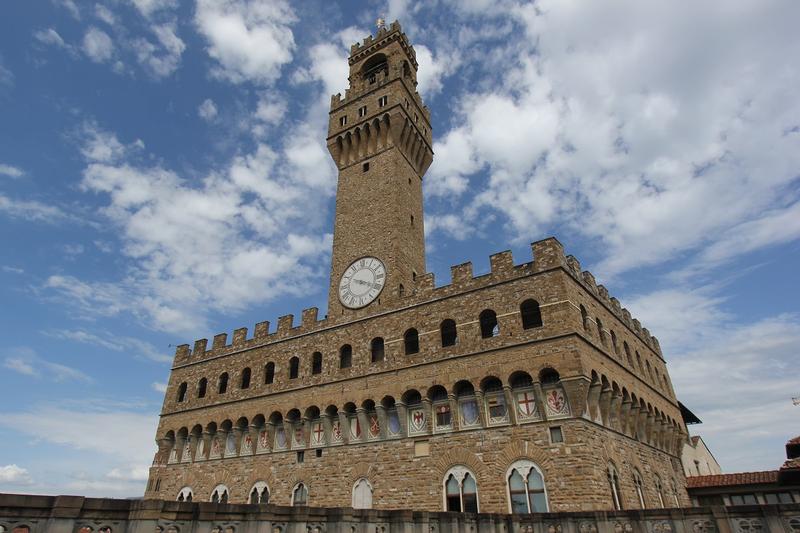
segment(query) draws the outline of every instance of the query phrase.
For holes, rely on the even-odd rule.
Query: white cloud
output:
[[[97,63],[102,63],[111,59],[114,52],[114,45],[109,35],[103,31],[93,26],[88,29],[83,38],[83,51],[91,60]]]
[[[198,115],[205,120],[210,122],[216,117],[218,113],[218,109],[213,100],[207,98],[199,105],[198,110]]]
[[[165,351],[159,350],[151,344],[138,338],[114,335],[101,331],[89,332],[79,329],[74,330],[59,329],[46,332],[49,336],[102,347],[111,350],[129,355],[163,363],[171,363],[174,357]]]
[[[418,44],[415,48],[417,61],[419,66],[417,79],[418,83],[418,90],[423,97],[429,100],[436,94],[441,91],[443,78],[453,73],[459,64],[456,57],[435,57],[432,51],[426,45]]]
[[[18,178],[24,175],[24,171],[17,167],[5,164],[0,164],[0,175],[8,176],[12,178]]]
[[[25,270],[21,268],[4,265],[1,268],[4,272],[6,272],[16,274],[21,274],[25,273]]]
[[[158,382],[154,382],[150,385],[153,390],[162,394],[166,393],[167,388],[167,384],[166,383]]]
[[[50,223],[56,223],[71,219],[73,218],[58,207],[37,201],[12,199],[0,193],[0,214],[4,214],[10,217],[37,222]]]
[[[182,55],[186,47],[184,41],[176,34],[176,27],[174,23],[166,23],[152,26],[151,29],[156,38],[158,45],[152,43],[144,38],[136,39],[133,46],[138,62],[148,68],[156,78],[163,78],[175,72],[179,66]]]
[[[0,87],[4,86],[9,87],[13,85],[15,78],[13,72],[4,65],[3,60],[2,54],[0,54]]]
[[[58,6],[63,8],[69,12],[71,16],[77,20],[80,20],[80,12],[74,0],[52,0],[53,3]]]
[[[33,482],[27,470],[27,469],[19,467],[15,464],[10,464],[8,465],[0,466],[0,483],[7,483],[13,485],[29,485]]]
[[[45,360],[37,356],[35,351],[26,347],[21,347],[8,350],[11,355],[7,356],[4,361],[4,367],[21,374],[34,377],[44,377],[55,382],[72,381],[90,382],[93,380],[89,376],[78,370],[68,366]]]
[[[268,85],[279,77],[281,67],[291,60],[295,44],[290,25],[297,20],[289,3],[279,0],[267,3],[238,0],[197,0],[195,20],[198,30],[208,42],[208,54],[216,63],[212,73],[216,76],[238,84],[246,80]]]
[[[67,44],[56,30],[52,28],[49,28],[35,31],[33,35],[35,39],[44,44],[50,45],[65,49],[71,49],[71,46]]]
[[[309,280],[323,274],[316,266],[317,259],[328,252],[330,236],[320,234],[327,196],[334,192],[334,172],[320,135],[314,136],[302,126],[286,139],[280,152],[260,143],[253,153],[236,156],[227,166],[193,183],[160,166],[138,166],[123,158],[139,148],[120,144],[115,135],[92,128],[85,129],[87,165],[80,188],[109,199],[101,214],[118,228],[123,241],[122,252],[132,264],[128,276],[116,282],[87,282],[65,274],[49,276],[43,288],[88,316],[131,313],[155,328],[183,332],[205,327],[209,311],[235,312],[285,293],[298,294],[305,290]]]
[[[173,9],[178,6],[178,0],[131,0],[135,6],[143,16],[148,17],[159,11]]]
[[[122,144],[115,135],[111,134],[102,130],[95,122],[87,121],[82,124],[76,134],[82,144],[81,149],[82,155],[89,161],[101,163],[114,163],[144,148],[144,143],[139,139],[127,146]]]
[[[787,11],[800,17],[800,6],[767,2],[748,2],[733,9],[725,1],[692,6],[691,15],[675,4],[660,4],[655,10],[631,0],[609,6],[548,0],[522,6],[501,3],[494,10],[495,19],[470,18],[474,34],[504,18],[520,38],[481,42],[484,60],[470,65],[475,81],[455,103],[452,123],[441,146],[453,148],[451,158],[441,164],[439,151],[431,169],[435,194],[461,194],[474,223],[488,213],[499,213],[512,233],[525,240],[560,223],[596,243],[604,255],[596,270],[610,276],[635,267],[666,261],[720,242],[707,253],[727,258],[752,250],[755,242],[787,242],[800,236],[795,224],[782,224],[777,233],[769,230],[795,214],[783,201],[800,168],[800,105],[793,89],[800,84],[800,67],[789,59],[800,54],[800,36],[786,20]],[[475,180],[465,192],[464,179],[481,170],[488,172],[488,180]],[[789,209],[770,220],[761,220],[767,210]],[[744,235],[732,234],[738,225]]]
[[[99,3],[95,5],[95,16],[99,19],[107,24],[112,26],[116,24],[116,18],[109,8]]]

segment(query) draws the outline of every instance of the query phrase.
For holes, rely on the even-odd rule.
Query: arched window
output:
[[[634,365],[629,346],[627,342],[628,341],[623,341],[623,347],[626,357],[627,362],[631,369],[634,369]]]
[[[641,374],[644,374],[644,369],[642,364],[641,357],[638,351],[635,351],[636,360],[638,368]]]
[[[608,464],[607,477],[611,494],[612,502],[614,510],[622,510],[622,502],[619,478],[616,468],[613,464]]]
[[[293,490],[292,495],[291,506],[304,506],[308,505],[308,492],[306,486],[302,482],[297,484]]]
[[[645,361],[646,366],[647,374],[650,381],[653,384],[654,380],[652,369],[649,360]]]
[[[598,331],[598,335],[601,342],[605,347],[606,344],[606,337],[602,322],[601,321],[599,317],[597,317],[596,320],[596,326]]]
[[[193,498],[193,492],[191,487],[186,486],[181,489],[175,501],[182,502],[192,502]]]
[[[654,476],[655,481],[655,485],[659,506],[661,509],[666,507],[665,501],[666,501],[664,493],[664,488],[661,479],[658,475]]]
[[[475,476],[466,466],[458,465],[448,470],[444,477],[444,481],[445,511],[466,512],[470,512],[475,513],[479,512],[477,488]]]
[[[319,352],[314,352],[312,355],[312,364],[311,373],[314,375],[322,373],[322,354]]]
[[[616,355],[619,355],[619,350],[616,333],[612,330],[610,332],[613,350]]]
[[[210,499],[210,502],[215,503],[228,503],[229,493],[229,489],[224,485],[221,484],[216,486],[212,492]]]
[[[479,316],[481,335],[482,338],[490,338],[499,335],[499,327],[496,314],[493,310],[488,309],[481,312]]]
[[[268,362],[265,366],[265,384],[271,384],[274,382],[275,370],[275,362]]]
[[[266,483],[262,481],[257,481],[253,486],[249,494],[249,504],[265,504],[269,503],[269,499],[270,495],[269,489]]]
[[[442,347],[454,346],[457,342],[457,329],[455,321],[451,319],[445,319],[440,325],[441,339],[441,343]]]
[[[419,338],[417,330],[412,327],[405,332],[404,337],[404,346],[406,355],[415,354],[419,352]]]
[[[507,481],[510,509],[513,514],[523,514],[548,512],[548,503],[542,473],[536,464],[527,460],[520,460],[513,463],[507,471]]]
[[[198,384],[198,398],[204,398],[206,394],[207,386],[207,379],[205,378],[201,378]]]
[[[580,307],[581,317],[583,326],[586,331],[590,330],[589,329],[589,324],[588,313],[585,307],[581,303]]]
[[[558,383],[560,380],[560,375],[554,368],[546,367],[540,371],[539,376],[539,380],[542,385],[549,385]]]
[[[227,390],[228,380],[229,377],[227,372],[224,373],[219,376],[218,387],[218,393],[221,394],[226,393]]]
[[[523,329],[529,329],[543,326],[539,303],[531,298],[523,302],[520,306],[520,312]]]
[[[289,379],[296,379],[299,374],[299,358],[295,356],[290,359],[289,364]]]
[[[640,509],[646,509],[643,486],[643,481],[641,475],[638,470],[634,469],[633,472],[633,480],[637,498],[640,504]]]
[[[372,487],[366,478],[361,478],[354,484],[352,492],[352,507],[355,509],[372,509],[373,491]]]
[[[246,368],[242,371],[241,380],[241,389],[245,389],[249,388],[251,379],[251,370],[248,366],[248,368]]]
[[[352,365],[352,347],[348,344],[344,344],[340,349],[340,369],[350,368]]]
[[[371,342],[371,362],[373,363],[385,360],[385,352],[384,339],[381,337],[375,337]]]
[[[399,297],[403,297],[405,293],[404,286],[403,284],[399,284],[398,289],[398,295]]]
[[[187,384],[188,383],[185,382],[181,383],[178,390],[177,401],[179,403],[184,401],[186,396],[187,388]]]

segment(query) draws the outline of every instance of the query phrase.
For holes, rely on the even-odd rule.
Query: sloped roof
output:
[[[740,485],[761,484],[769,484],[778,482],[778,470],[770,470],[772,471],[749,472],[687,477],[687,488],[693,488],[716,487]]]

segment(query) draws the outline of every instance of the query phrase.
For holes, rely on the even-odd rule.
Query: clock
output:
[[[346,307],[353,309],[365,307],[376,299],[385,285],[386,277],[386,270],[384,264],[377,258],[368,256],[358,259],[349,265],[343,274],[339,284],[338,294],[341,303]]]

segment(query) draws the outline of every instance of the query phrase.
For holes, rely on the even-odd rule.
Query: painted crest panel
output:
[[[568,416],[570,413],[569,408],[565,394],[561,388],[554,388],[545,392],[545,402],[548,417]]]
[[[311,446],[320,446],[325,444],[324,431],[323,425],[321,421],[317,420],[312,423],[311,428]]]
[[[413,408],[408,410],[409,416],[409,434],[418,434],[425,433],[427,420],[425,410],[421,408]]]
[[[515,396],[518,418],[525,420],[537,420],[540,418],[533,391],[525,391],[521,392],[517,392]]]

